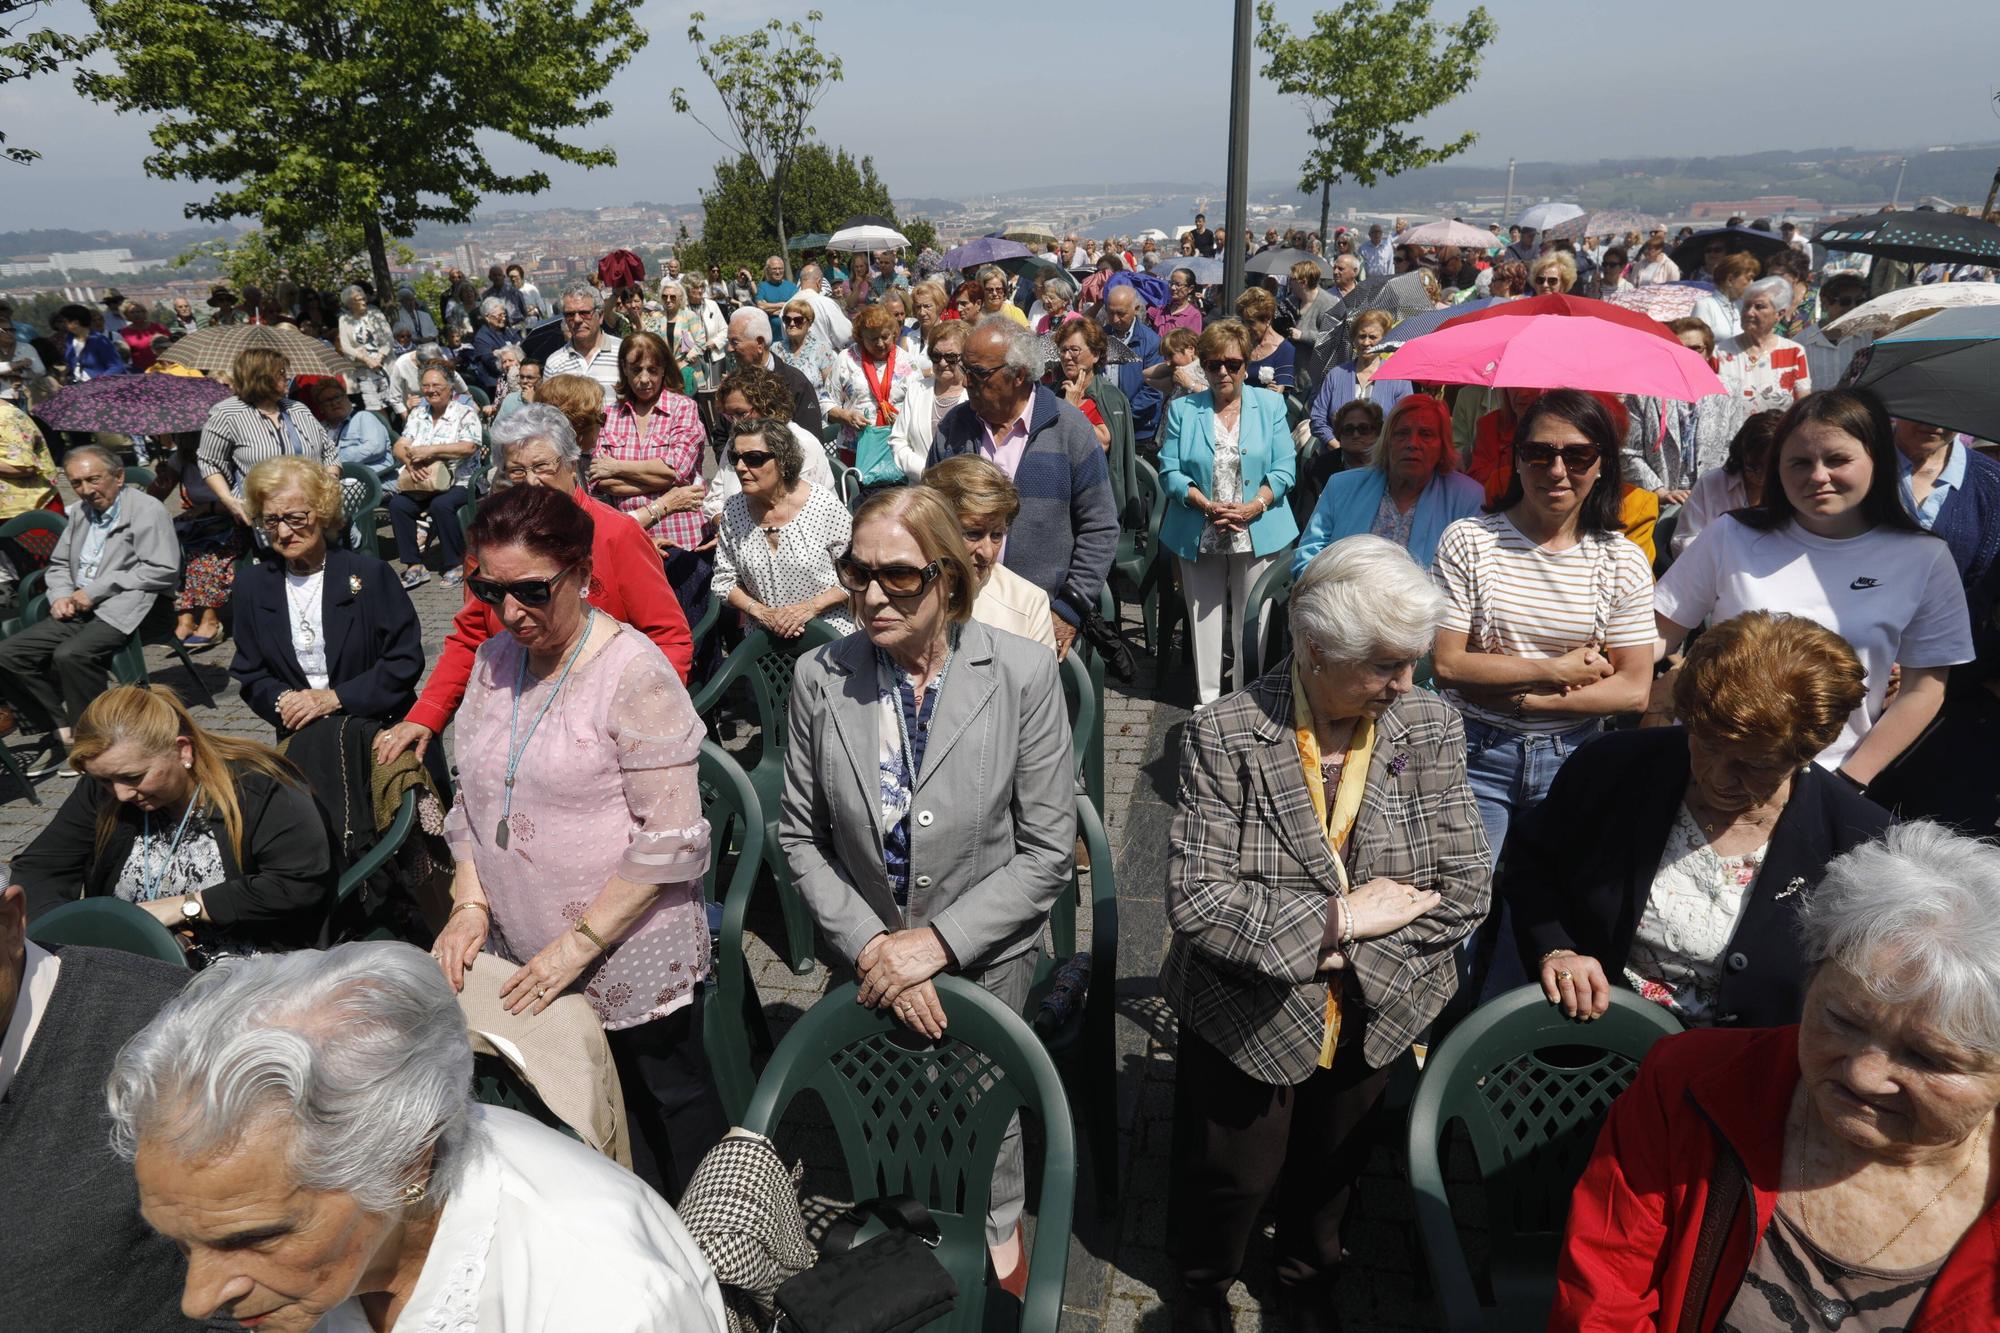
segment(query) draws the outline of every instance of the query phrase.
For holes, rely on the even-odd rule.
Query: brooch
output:
[[[348,584],[351,593],[357,595],[361,593],[363,589],[363,582],[361,576],[357,574],[350,574]]]
[[[1788,882],[1785,888],[1775,895],[1774,901],[1794,896],[1800,892],[1806,885],[1806,880],[1802,877],[1795,877]]]
[[[1393,777],[1401,775],[1408,766],[1409,758],[1407,752],[1399,752],[1388,761],[1387,768],[1388,774]]]

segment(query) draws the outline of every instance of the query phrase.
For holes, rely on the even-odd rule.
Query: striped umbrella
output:
[[[329,345],[307,336],[290,326],[241,324],[204,329],[183,338],[162,354],[160,359],[213,374],[226,374],[232,371],[237,355],[254,348],[276,351],[287,360],[287,379],[305,374],[349,377],[358,374],[358,365]]]
[[[1588,237],[1609,235],[1619,237],[1635,232],[1643,236],[1662,225],[1659,220],[1647,214],[1625,210],[1596,210],[1550,225],[1544,234],[1544,239],[1581,241]]]

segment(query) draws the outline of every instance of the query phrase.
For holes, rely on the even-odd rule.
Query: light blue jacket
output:
[[[1283,501],[1295,482],[1297,457],[1283,396],[1275,392],[1246,385],[1241,391],[1242,406],[1239,429],[1243,502],[1249,503],[1262,485],[1269,485],[1275,498],[1271,507],[1248,527],[1255,556],[1271,556],[1299,537],[1296,519]],[[1161,530],[1162,543],[1182,559],[1196,560],[1206,519],[1187,502],[1191,485],[1213,498],[1214,412],[1212,395],[1206,391],[1175,399],[1167,408],[1160,461],[1161,484],[1169,500]]]
[[[1298,544],[1292,567],[1295,579],[1320,550],[1345,537],[1369,532],[1386,490],[1386,474],[1368,466],[1337,473],[1328,482]],[[1425,487],[1416,504],[1408,553],[1425,571],[1430,569],[1442,532],[1451,522],[1480,513],[1485,497],[1482,485],[1467,475],[1455,472],[1441,472]]]

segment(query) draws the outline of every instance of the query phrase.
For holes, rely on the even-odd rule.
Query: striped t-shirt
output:
[[[619,352],[622,339],[602,332],[591,357],[586,360],[568,341],[544,359],[543,378],[567,374],[582,375],[596,380],[603,391],[606,412],[616,405],[619,380]]]
[[[1556,552],[1535,545],[1503,514],[1486,514],[1452,522],[1440,538],[1432,573],[1447,599],[1441,627],[1466,633],[1468,649],[1531,659],[1553,659],[1593,641],[1606,650],[1651,645],[1655,639],[1652,574],[1644,553],[1620,533],[1580,533],[1576,545]],[[1513,716],[1482,709],[1449,690],[1446,696],[1466,717],[1518,732],[1552,733],[1573,729],[1584,719],[1573,716]]]

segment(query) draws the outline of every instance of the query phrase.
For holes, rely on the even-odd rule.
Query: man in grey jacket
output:
[[[82,710],[106,688],[109,663],[177,581],[181,557],[172,522],[162,502],[124,485],[124,465],[115,452],[96,445],[82,445],[68,451],[63,468],[80,502],[54,549],[45,577],[50,616],[0,642],[0,696],[18,712],[20,721],[49,734],[29,776],[70,771],[60,763]]]

